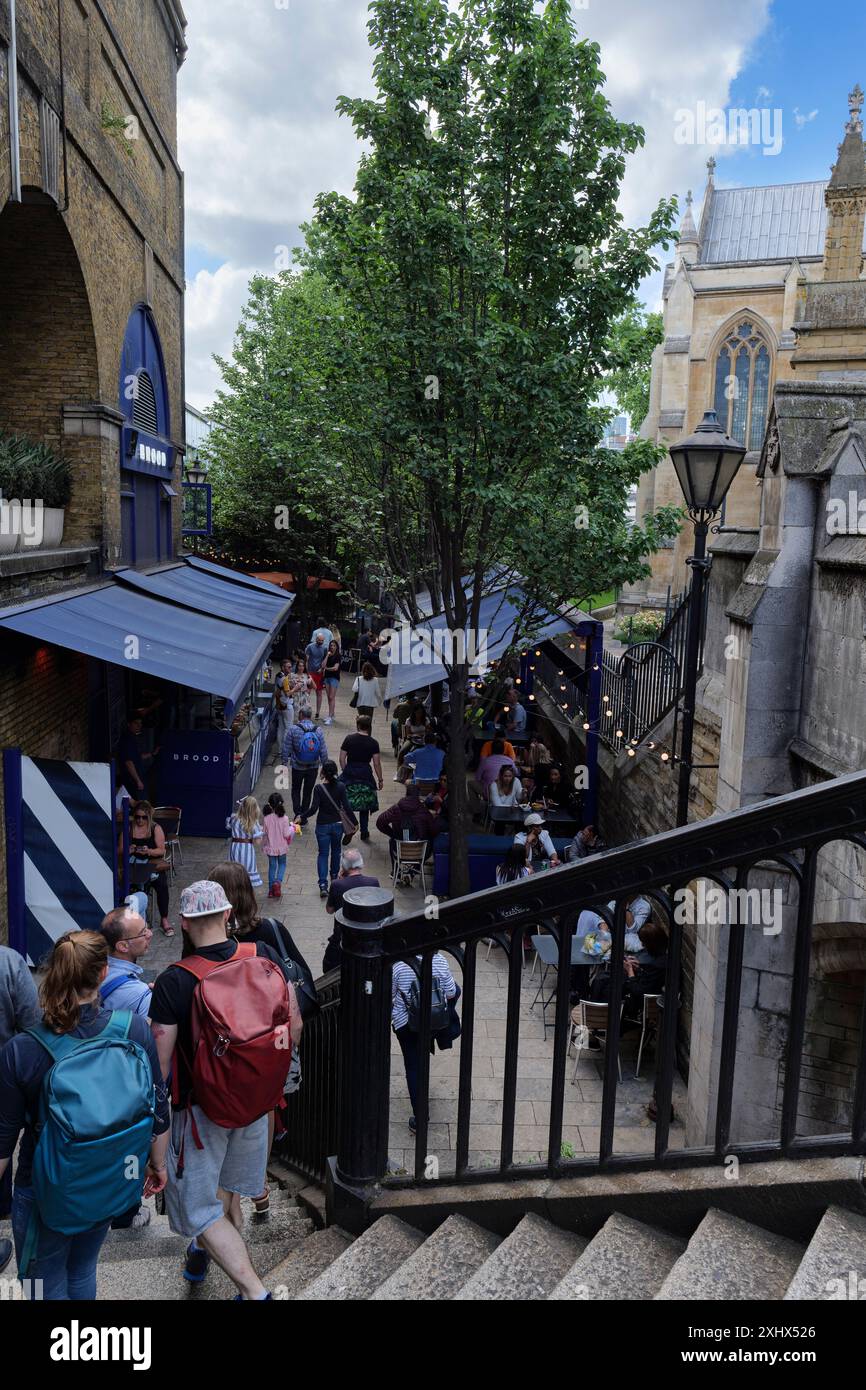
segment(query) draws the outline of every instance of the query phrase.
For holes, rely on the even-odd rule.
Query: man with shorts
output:
[[[162,1073],[166,1079],[174,1066],[173,1109],[167,1160],[166,1208],[172,1231],[190,1238],[183,1277],[195,1284],[204,1280],[212,1257],[239,1289],[238,1299],[259,1301],[272,1298],[254,1270],[242,1233],[241,1196],[257,1197],[265,1190],[268,1149],[268,1114],[239,1129],[227,1129],[212,1122],[192,1096],[192,1011],[197,979],[177,963],[160,974],[154,986],[150,1014]],[[193,947],[193,955],[211,963],[229,961],[238,949],[238,942],[226,934],[232,908],[220,884],[204,879],[183,890],[180,901],[181,924]],[[292,1042],[300,1039],[300,1014],[290,988]],[[284,964],[269,946],[256,942],[256,954],[275,962],[287,979]],[[291,1052],[286,1053],[287,1073]]]
[[[326,630],[317,629],[306,649],[307,672],[312,680],[316,693],[316,720],[320,718],[324,681],[324,668],[328,650],[328,643],[325,639]]]

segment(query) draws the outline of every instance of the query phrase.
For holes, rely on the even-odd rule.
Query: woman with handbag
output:
[[[329,860],[331,879],[337,879],[339,871],[341,844],[347,843],[359,827],[349,805],[346,788],[338,779],[338,768],[331,759],[322,765],[319,783],[315,787],[308,810],[300,815],[299,822],[302,828],[314,815],[316,819],[315,833],[318,846],[317,866],[320,897],[326,899],[329,889]]]
[[[382,695],[379,681],[375,669],[369,661],[364,663],[360,673],[353,682],[353,693],[349,707],[356,708],[358,715],[368,715],[372,721],[374,710],[382,704]]]
[[[147,801],[142,800],[134,803],[130,816],[129,853],[129,871],[130,891],[145,891],[147,885],[154,885],[160,919],[160,926],[164,936],[171,937],[175,934],[168,917],[169,903],[169,892],[167,872],[170,866],[166,856],[165,834],[162,828],[153,818],[153,806]]]

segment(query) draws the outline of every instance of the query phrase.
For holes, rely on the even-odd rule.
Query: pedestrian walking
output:
[[[146,1177],[149,1193],[165,1186],[164,1158],[169,1120],[167,1094],[160,1073],[156,1049],[145,1019],[128,1011],[109,1011],[101,1006],[98,989],[108,972],[108,944],[100,932],[74,931],[61,936],[49,955],[39,989],[43,1020],[7,1042],[0,1053],[0,1176],[6,1171],[21,1136],[13,1195],[12,1226],[19,1273],[25,1295],[50,1301],[95,1299],[97,1260],[111,1221],[140,1200]],[[69,1143],[69,1133],[89,1136],[86,1143]]]
[[[297,831],[296,825],[286,816],[283,798],[279,792],[273,792],[263,810],[263,848],[268,860],[268,898],[280,898],[285,874],[287,849],[291,844]]]
[[[147,801],[136,801],[131,809],[128,852],[129,858],[129,881],[131,890],[146,892],[151,890],[155,891],[160,919],[160,926],[164,936],[171,937],[175,934],[168,917],[169,905],[169,891],[167,873],[170,866],[166,854],[166,842],[163,828],[155,821],[151,803]],[[120,852],[124,851],[122,833],[119,839]]]
[[[19,952],[0,945],[0,1051],[12,1037],[39,1022],[41,1014],[36,987],[26,962]],[[12,1205],[12,1172],[10,1164],[0,1180],[0,1220],[8,1218]],[[12,1241],[0,1237],[0,1274],[9,1263],[13,1252]]]
[[[281,753],[283,766],[291,766],[291,790],[293,810],[295,819],[308,810],[317,778],[319,767],[329,758],[323,731],[312,722],[311,710],[308,704],[300,709],[298,718],[289,732]]]
[[[305,651],[308,672],[316,692],[316,720],[320,718],[325,671],[325,665],[328,649],[328,644],[333,639],[330,630],[324,629],[317,629]]]
[[[372,722],[375,710],[382,704],[382,694],[379,680],[372,664],[368,661],[363,664],[360,674],[353,681],[353,694],[357,715],[367,715]]]
[[[329,865],[331,880],[336,879],[339,871],[340,851],[345,837],[353,834],[358,828],[358,824],[350,808],[345,786],[338,780],[336,763],[329,760],[322,765],[321,780],[315,787],[309,809],[300,815],[300,826],[304,826],[311,817],[317,816],[315,831],[318,848],[317,867],[320,896],[326,899],[329,889]]]
[[[335,713],[337,692],[339,688],[342,658],[341,650],[337,641],[332,639],[329,644],[323,670],[324,687],[328,703],[328,714],[324,722],[326,726],[332,724]]]
[[[240,943],[226,935],[232,907],[222,887],[210,879],[192,884],[181,893],[180,916],[193,951],[161,973],[154,986],[151,1016],[162,1076],[172,1075],[172,1115],[165,1205],[172,1231],[190,1239],[183,1276],[191,1283],[203,1281],[212,1257],[239,1289],[236,1299],[265,1300],[271,1297],[254,1270],[242,1233],[241,1196],[255,1198],[265,1191],[269,1115],[282,1095],[294,1046],[300,1039],[300,1012],[293,1003],[287,974],[278,956],[262,942]],[[233,1039],[230,1047],[219,1046],[220,1037]]]
[[[419,975],[411,965],[402,961],[395,964],[392,971],[392,1026],[401,1049],[412,1110],[409,1127],[414,1134],[417,1128],[417,1090],[420,1055],[419,1037],[421,1004]],[[459,996],[459,988],[454,980],[444,956],[437,951],[432,961],[431,1039],[429,1046],[432,1054],[435,1042],[442,1048],[450,1048],[461,1030],[454,1006]],[[416,961],[420,971],[421,956],[416,956]]]
[[[340,872],[336,879],[332,878],[325,909],[329,915],[336,915],[342,907],[344,894],[348,891],[363,887],[380,887],[379,878],[364,873],[364,858],[360,850],[349,847],[342,850],[340,861]],[[341,940],[342,930],[338,919],[326,946],[322,967],[323,972],[339,967],[342,960]]]
[[[292,694],[293,678],[290,659],[286,658],[282,661],[280,671],[275,679],[274,688],[274,704],[277,720],[277,750],[275,754],[275,758],[279,757],[279,752],[285,739],[286,733],[293,723],[294,715],[293,692]]]
[[[252,796],[247,796],[237,803],[236,811],[228,817],[226,823],[231,839],[229,858],[234,862],[242,864],[247,871],[254,886],[258,887],[262,886],[262,879],[257,866],[255,848],[256,842],[262,838],[264,833],[261,823],[261,813],[257,800]]]
[[[344,740],[340,750],[341,781],[346,787],[349,806],[359,819],[361,841],[369,841],[369,818],[371,811],[378,810],[377,786],[380,792],[384,785],[379,742],[371,736],[371,720],[369,715],[363,714],[356,719],[356,733],[348,735]]]

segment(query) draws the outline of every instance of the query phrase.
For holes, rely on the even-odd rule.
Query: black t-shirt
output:
[[[151,1022],[159,1024],[178,1025],[178,1034],[173,1066],[177,1069],[177,1089],[180,1098],[173,1108],[178,1109],[186,1108],[192,1083],[188,1064],[192,1058],[191,1013],[194,992],[198,981],[190,972],[172,965],[158,977],[154,985],[150,1011]],[[238,942],[232,938],[204,948],[193,953],[208,961],[228,961],[234,956]],[[288,981],[288,975],[280,957],[272,948],[258,941],[256,945],[256,956],[267,958],[277,964]]]
[[[366,887],[380,887],[378,878],[362,874],[352,874],[332,880],[327,900],[326,906],[338,911],[342,905],[342,900],[344,893],[352,889]],[[339,924],[337,924],[337,930],[335,934],[339,937]]]
[[[354,764],[369,764],[374,756],[380,754],[380,746],[377,740],[371,736],[359,733],[348,735],[341,746],[341,751],[345,751],[347,756],[347,766]]]

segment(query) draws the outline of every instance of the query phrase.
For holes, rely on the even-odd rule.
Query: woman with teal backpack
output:
[[[40,987],[43,1022],[12,1038],[0,1052],[0,1176],[10,1162],[22,1130],[13,1197],[12,1222],[18,1268],[26,1296],[52,1300],[88,1300],[96,1298],[96,1263],[112,1219],[126,1211],[141,1197],[146,1177],[148,1194],[165,1186],[164,1147],[169,1121],[168,1101],[147,1019],[127,1012],[103,1009],[97,991],[107,973],[108,947],[105,938],[97,932],[77,931],[61,936],[50,953]]]

